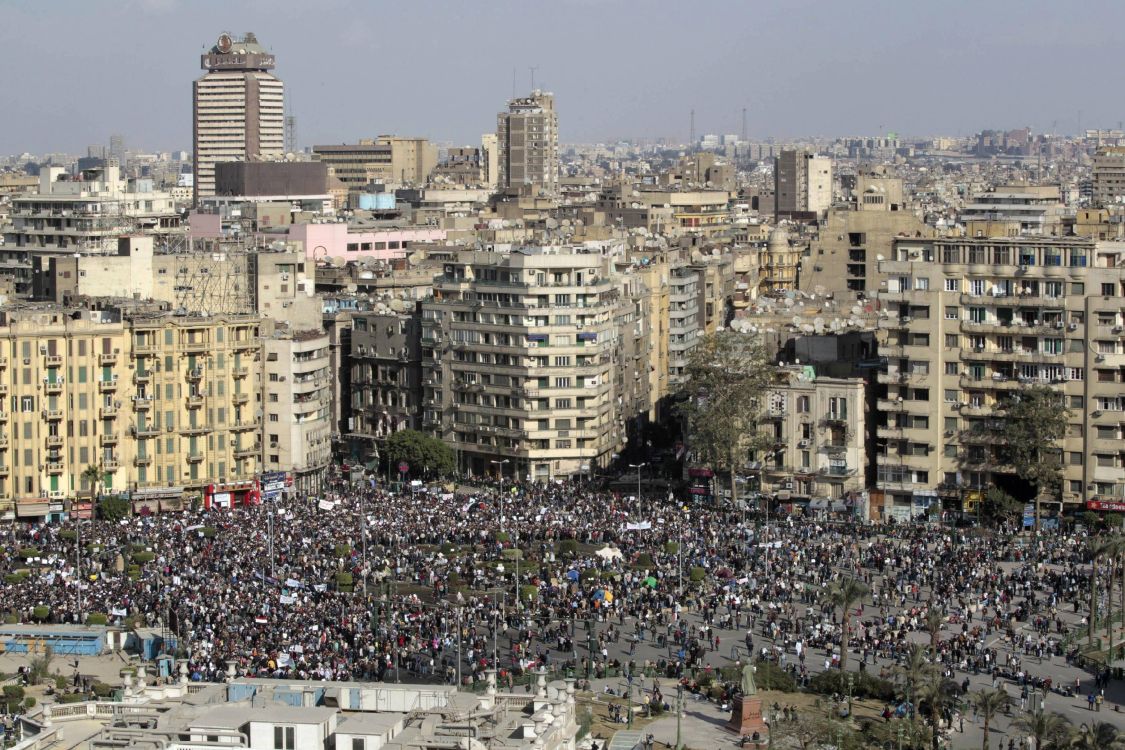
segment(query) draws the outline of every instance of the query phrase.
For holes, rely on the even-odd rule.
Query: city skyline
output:
[[[124,133],[127,144],[151,150],[191,149],[191,83],[199,72],[193,61],[222,32],[254,31],[278,60],[277,72],[287,85],[291,113],[298,118],[299,145],[346,142],[380,133],[412,134],[450,143],[474,143],[494,126],[495,111],[513,94],[525,95],[534,85],[554,92],[560,105],[560,142],[572,143],[659,138],[686,142],[694,109],[696,133],[740,133],[743,106],[751,139],[860,134],[965,135],[989,127],[1072,133],[1084,127],[1116,127],[1122,117],[1105,98],[1091,95],[1106,86],[1113,61],[1109,34],[1125,10],[1109,2],[1086,8],[1082,18],[1099,17],[1103,22],[1080,28],[1067,7],[1044,3],[947,4],[936,18],[911,9],[868,3],[843,7],[810,2],[747,7],[715,2],[691,6],[700,32],[685,35],[680,6],[653,2],[643,14],[630,3],[565,2],[529,10],[512,2],[475,6],[439,2],[403,7],[330,0],[313,8],[252,0],[227,9],[214,2],[135,0],[114,5],[65,1],[51,4],[0,3],[0,37],[8,50],[10,80],[23,82],[9,98],[15,113],[0,134],[0,153],[83,152],[88,143],[105,143],[111,133]],[[1032,70],[1020,61],[1059,60]],[[572,23],[582,13],[595,14],[589,24]],[[1013,30],[1010,18],[1017,9],[1024,23]]]

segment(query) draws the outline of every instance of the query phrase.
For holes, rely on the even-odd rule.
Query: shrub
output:
[[[510,541],[510,535],[506,532],[498,532],[494,535],[497,542],[504,543]]]
[[[128,566],[125,571],[128,578],[132,580],[138,580],[141,575],[141,569],[138,565],[134,564]]]
[[[116,522],[127,517],[130,511],[129,500],[118,496],[107,496],[101,498],[97,504],[97,514],[101,519],[112,522]]]
[[[54,682],[56,690],[60,692],[65,691],[67,685],[67,681],[65,677],[61,675],[55,675]]]
[[[690,570],[690,581],[695,582],[701,582],[705,580],[706,576],[706,569],[700,566],[693,566]]]
[[[27,575],[26,571],[18,571],[13,573],[5,574],[4,579],[5,583],[11,585],[15,585],[20,583],[26,579]]]
[[[106,698],[111,696],[113,692],[113,687],[106,683],[98,681],[93,683],[92,688],[92,692],[99,698]]]
[[[670,541],[665,543],[664,548],[665,554],[672,555],[677,554],[679,550],[679,544],[676,542],[672,542]]]
[[[86,621],[86,625],[103,626],[108,623],[108,617],[105,613],[93,612],[87,615]]]
[[[62,540],[69,542],[74,542],[77,538],[77,531],[70,529],[63,529],[58,532],[58,537]]]
[[[148,551],[133,552],[132,559],[138,564],[143,564],[151,562],[155,559],[155,553]]]
[[[4,614],[3,620],[5,624],[17,624],[19,621],[19,617],[16,613],[12,612],[8,612]]]
[[[80,702],[86,700],[86,695],[79,693],[66,693],[68,694],[63,694],[57,697],[57,702],[61,704],[66,704]]]
[[[348,593],[352,592],[354,589],[354,581],[352,573],[345,571],[337,572],[335,577],[336,589],[341,592]]]
[[[515,548],[509,548],[502,550],[501,557],[507,560],[523,559],[523,554],[522,550]]]
[[[520,588],[521,599],[525,602],[531,600],[537,600],[539,592],[538,587],[533,585],[525,585]]]
[[[756,662],[755,683],[760,690],[776,690],[786,692],[797,692],[797,685],[795,679],[775,663],[761,660]]]
[[[25,547],[20,549],[17,554],[18,557],[25,560],[31,558],[39,557],[40,553],[38,549],[34,547]]]
[[[590,582],[598,580],[599,576],[597,570],[588,568],[581,571],[580,578],[583,582]]]
[[[440,550],[442,554],[448,556],[456,553],[457,549],[456,545],[450,543],[446,543],[441,545]]]
[[[33,618],[38,621],[44,621],[49,617],[50,611],[49,607],[40,605],[33,608]]]
[[[209,526],[205,526],[199,530],[203,537],[208,538],[212,538],[216,536],[217,530],[213,527]]]
[[[896,696],[895,685],[889,681],[880,679],[865,673],[852,673],[853,684],[852,689],[852,695],[857,698],[870,698],[885,702],[894,700]],[[848,689],[846,673],[838,669],[831,669],[814,676],[809,682],[809,690],[822,695],[838,694],[842,695],[846,694]]]
[[[557,553],[563,555],[576,555],[578,551],[578,544],[576,540],[572,539],[566,539],[561,541],[557,545]]]
[[[18,704],[24,699],[25,695],[24,687],[11,685],[7,685],[3,687],[4,701],[10,704]]]
[[[33,708],[36,704],[36,698],[33,696],[28,696],[24,701],[24,705],[25,709],[29,709]]]
[[[653,560],[650,554],[648,552],[639,554],[636,561],[636,566],[640,568],[651,569],[654,565]]]
[[[335,553],[336,557],[341,558],[345,558],[351,556],[351,546],[347,544],[342,543],[335,545]]]

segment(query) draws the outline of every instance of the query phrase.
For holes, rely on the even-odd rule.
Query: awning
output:
[[[528,340],[532,342],[547,342],[547,334],[528,334]]]
[[[827,499],[818,498],[810,500],[808,504],[808,510],[827,510],[829,507],[829,502]]]
[[[184,491],[184,487],[154,487],[137,489],[131,493],[131,497],[135,500],[141,500],[178,497],[182,495]]]
[[[582,341],[597,341],[597,334],[592,332],[582,332],[577,334],[577,340]]]

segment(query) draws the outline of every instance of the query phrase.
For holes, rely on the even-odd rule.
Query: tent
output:
[[[615,559],[621,559],[623,556],[622,552],[618,549],[607,545],[601,549],[597,550],[595,554],[601,558],[606,560]]]

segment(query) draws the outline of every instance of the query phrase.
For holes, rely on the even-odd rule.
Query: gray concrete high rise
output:
[[[497,120],[498,162],[498,189],[518,190],[527,185],[536,193],[557,194],[559,172],[558,123],[553,94],[536,90],[528,96],[509,100],[507,112],[500,113]]]
[[[237,40],[223,32],[212,49],[201,56],[201,67],[209,72],[193,83],[193,130],[194,200],[215,194],[215,164],[221,162],[244,161],[283,156],[285,143],[283,82],[269,72],[274,68],[275,58],[260,45],[252,32]]]

